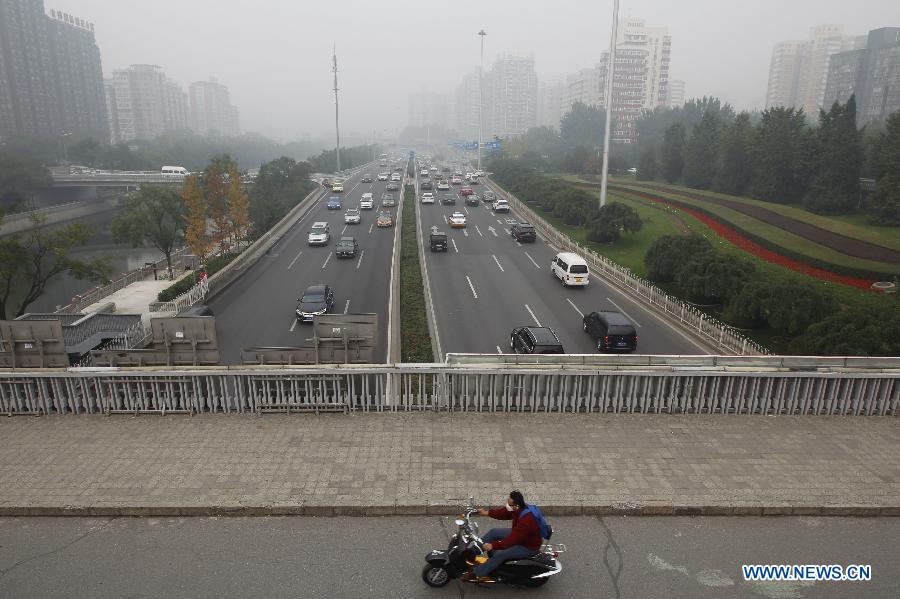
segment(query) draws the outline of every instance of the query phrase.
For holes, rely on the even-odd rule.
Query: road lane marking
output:
[[[291,262],[288,267],[289,271],[292,268],[295,263],[300,257],[302,255],[303,251],[301,250]]]
[[[504,222],[500,219],[497,219],[497,222],[502,225],[503,223]]]
[[[568,298],[566,298],[566,300],[572,307],[582,318],[584,317],[584,313]]]
[[[331,257],[332,253],[330,251],[328,255],[328,256],[323,264],[321,268],[324,269],[327,265]]]
[[[483,235],[480,230],[478,226],[476,224],[475,226],[476,232],[481,236],[483,237]]]
[[[457,254],[459,252],[458,248],[456,244],[455,239],[450,240],[452,241],[454,248]]]
[[[342,228],[341,235],[343,236],[347,229],[348,225],[346,224],[345,223],[343,230]]]
[[[475,299],[479,298],[478,297],[471,280],[467,274],[466,277],[472,293]]]
[[[350,299],[347,299],[343,313],[346,315],[348,312],[350,303]]]
[[[298,318],[295,317],[292,325],[289,330],[291,332],[293,332],[298,322]]]
[[[495,229],[491,226],[489,226],[488,229],[495,237],[499,237],[498,236]]]
[[[364,255],[365,250],[362,250],[360,254],[360,256],[358,262],[356,266],[356,269],[359,269]]]
[[[374,226],[374,224],[373,222],[370,226],[368,233],[371,234]]]
[[[539,270],[541,267],[531,256],[526,250],[524,253],[535,266],[535,268],[536,266]]]
[[[493,258],[498,267],[501,271],[501,272],[505,272],[505,271],[496,256],[497,255],[492,255]]]
[[[632,317],[619,306],[608,297],[607,296],[607,300],[621,312],[633,322],[636,326],[641,327],[641,325]]]
[[[448,218],[446,214],[444,214],[443,217],[445,221],[445,224],[447,224],[449,223]]]
[[[464,206],[464,210],[467,216],[468,214],[469,216],[469,211],[468,211],[467,207]]]
[[[467,237],[468,237],[468,231],[465,229],[463,229],[464,236]]]
[[[511,230],[507,228],[504,228],[504,230],[507,235],[511,235]]]
[[[541,327],[542,325],[533,312],[530,307],[526,304],[524,305],[538,327]]]
[[[499,346],[495,346],[498,354],[502,354],[503,353],[500,347]]]

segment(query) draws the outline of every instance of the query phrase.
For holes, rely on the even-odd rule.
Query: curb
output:
[[[434,516],[455,515],[460,513],[461,506],[443,503],[404,505],[400,504],[348,505],[305,505],[301,504],[290,505],[157,506],[10,506],[0,507],[0,517],[247,517],[280,516],[331,517]],[[610,504],[542,505],[542,512],[548,516],[751,516],[759,517],[800,516],[845,517],[900,517],[900,506],[846,505],[830,505],[826,506],[745,504],[737,505],[682,505],[661,503],[639,504],[619,502]]]

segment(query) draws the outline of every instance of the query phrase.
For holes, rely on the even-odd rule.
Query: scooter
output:
[[[422,578],[429,586],[439,588],[460,577],[471,568],[487,561],[488,555],[483,548],[484,542],[478,535],[478,524],[470,518],[479,511],[474,504],[474,498],[470,497],[465,507],[463,517],[455,520],[459,532],[451,537],[446,550],[434,550],[425,556],[426,564],[422,572]],[[490,577],[491,582],[478,580],[478,584],[501,584],[530,587],[537,587],[543,585],[552,577],[559,574],[563,568],[557,557],[567,549],[564,544],[544,544],[536,554],[530,557],[507,561],[493,571]]]

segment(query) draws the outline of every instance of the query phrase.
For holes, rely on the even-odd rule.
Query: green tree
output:
[[[869,203],[868,210],[868,221],[873,224],[899,226],[900,222],[900,112],[896,112],[888,117],[885,129],[879,137],[877,143],[879,158],[877,172],[879,176],[876,183],[876,190]]]
[[[310,164],[296,161],[288,157],[282,157],[262,165],[250,193],[250,201],[249,212],[254,231],[258,235],[268,230],[282,218],[292,208],[307,195],[313,184],[310,180]]]
[[[678,269],[675,276],[675,282],[688,296],[693,301],[708,303],[718,303],[725,301],[739,293],[755,269],[751,262],[733,255],[717,251],[699,253],[690,257]]]
[[[741,326],[758,327],[768,325],[782,334],[795,335],[803,332],[811,325],[838,311],[840,307],[833,294],[817,285],[791,277],[766,275],[753,277],[728,303],[725,312],[726,319]]]
[[[31,216],[32,229],[26,233],[10,235],[0,238],[0,320],[20,316],[26,312],[29,305],[43,295],[49,282],[63,273],[68,273],[78,279],[100,281],[106,276],[108,265],[105,259],[79,260],[72,257],[72,252],[75,248],[86,244],[92,236],[92,229],[83,223],[75,223],[59,228],[44,228],[45,220],[37,216]],[[2,226],[2,214],[0,214],[0,226]]]
[[[25,155],[19,155],[4,151],[0,151],[0,210],[8,208],[25,202],[27,191],[33,189],[52,185],[52,179],[47,169],[37,160]]]
[[[638,180],[651,181],[655,179],[657,174],[657,160],[655,148],[651,146],[646,148],[642,153],[636,176]]]
[[[713,251],[713,247],[705,237],[695,234],[687,236],[666,235],[656,239],[646,252],[644,262],[648,270],[648,278],[653,281],[660,282],[668,282],[673,281],[680,267],[692,257],[707,252]]]
[[[753,176],[752,163],[752,155],[754,139],[754,132],[749,113],[743,111],[735,119],[732,124],[724,129],[721,145],[720,156],[720,164],[713,182],[713,188],[718,191],[734,195],[744,195],[747,191]]]
[[[686,130],[683,124],[677,123],[667,129],[665,133],[661,151],[661,160],[663,176],[670,183],[674,183],[680,179],[684,166],[684,154],[686,142]]]
[[[813,176],[804,201],[806,206],[813,212],[824,214],[841,214],[852,212],[857,205],[859,192],[859,179],[861,174],[863,158],[862,137],[856,126],[856,110],[855,97],[851,96],[843,107],[836,101],[829,111],[820,110],[819,126],[815,133],[815,154],[813,158]]]
[[[795,203],[803,198],[805,191],[804,175],[806,168],[804,162],[806,158],[807,131],[806,118],[802,109],[775,107],[764,111],[755,137],[756,141],[753,154],[753,168],[752,195],[758,199],[779,203]]]
[[[239,240],[244,239],[248,233],[250,221],[249,212],[249,199],[235,165],[229,172],[228,197],[230,231],[233,238]]]
[[[139,192],[126,200],[122,209],[118,214],[112,224],[113,239],[118,243],[129,243],[135,248],[149,243],[165,255],[168,269],[172,271],[171,255],[177,245],[183,238],[185,223],[182,200],[177,191],[167,187],[157,186],[142,186]]]
[[[684,179],[687,186],[699,189],[709,189],[716,174],[716,169],[718,161],[718,148],[722,125],[720,118],[716,112],[709,110],[703,114],[700,122],[695,126],[684,150]]]
[[[869,356],[900,356],[900,310],[884,310],[867,306],[863,308],[846,309],[837,312],[810,326],[805,335],[796,341],[793,348],[795,352],[810,355]]]
[[[605,124],[605,108],[584,104],[580,102],[575,102],[569,112],[564,115],[560,123],[560,138],[563,149],[572,149],[578,147],[582,147],[589,150],[601,146],[604,138]]]
[[[588,240],[604,243],[613,243],[621,238],[622,233],[634,233],[640,230],[643,225],[639,215],[635,209],[625,204],[618,202],[610,202],[599,209],[597,216],[592,222],[588,235]]]

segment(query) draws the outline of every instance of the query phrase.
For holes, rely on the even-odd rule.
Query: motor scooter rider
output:
[[[508,560],[530,557],[538,552],[542,544],[542,538],[538,522],[532,513],[520,514],[527,506],[523,494],[517,490],[512,490],[504,507],[489,509],[480,508],[478,514],[501,520],[512,520],[512,528],[493,528],[483,538],[484,543],[483,548],[490,556],[486,563],[477,566],[470,572],[463,574],[461,581],[487,581],[491,572]]]

